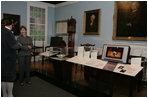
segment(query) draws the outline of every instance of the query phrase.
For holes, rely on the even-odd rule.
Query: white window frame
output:
[[[47,20],[48,12],[48,6],[45,4],[40,2],[34,1],[27,1],[27,29],[28,27],[27,32],[29,32],[28,35],[30,36],[30,6],[39,7],[40,8],[44,8],[45,10],[45,35],[44,46],[47,45],[47,34],[48,36],[47,32],[47,28],[48,26],[47,22],[48,18]],[[35,41],[36,46],[42,46],[43,45],[43,41]]]

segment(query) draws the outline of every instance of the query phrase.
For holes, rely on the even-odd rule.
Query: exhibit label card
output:
[[[84,47],[78,47],[78,55],[76,56],[83,57],[84,53]]]
[[[97,59],[98,53],[98,51],[96,50],[94,51],[92,51],[91,54],[91,58]]]
[[[141,66],[141,58],[131,58],[131,65],[134,65]]]

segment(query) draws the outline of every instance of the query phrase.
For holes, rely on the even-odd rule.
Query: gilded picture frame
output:
[[[84,14],[84,33],[82,34],[87,35],[99,35],[100,33],[100,19],[101,15],[100,17],[101,13],[101,9],[97,9],[95,10],[85,11]]]
[[[145,1],[115,1],[114,16],[114,27],[112,39],[115,40],[124,40],[141,41],[146,41],[147,39],[147,2]]]

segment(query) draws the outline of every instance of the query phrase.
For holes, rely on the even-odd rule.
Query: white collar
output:
[[[11,29],[9,27],[5,26],[5,28],[9,29],[10,31]]]
[[[9,27],[5,26],[5,28],[10,30],[12,33],[13,34],[15,33],[12,31],[11,30]]]

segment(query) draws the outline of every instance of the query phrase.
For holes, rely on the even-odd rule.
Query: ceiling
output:
[[[42,2],[50,4],[56,4],[54,5],[59,4],[67,1],[40,1]]]

